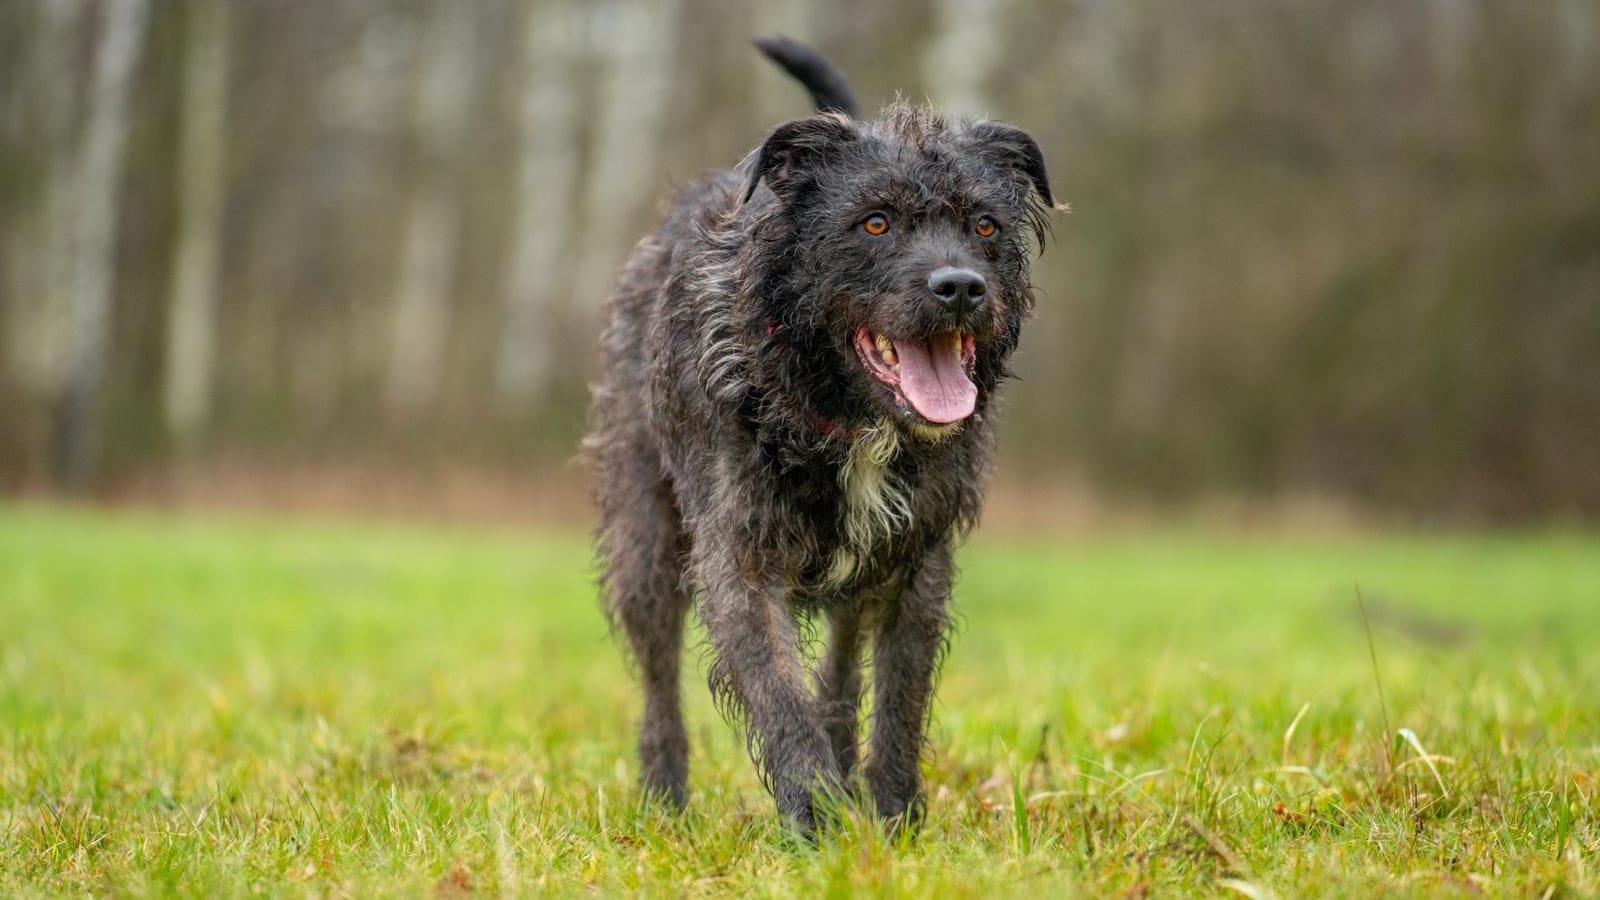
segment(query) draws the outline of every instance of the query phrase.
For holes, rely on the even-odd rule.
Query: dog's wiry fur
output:
[[[750,750],[782,813],[808,832],[816,827],[815,796],[862,787],[879,815],[915,817],[921,810],[920,753],[948,621],[953,545],[975,522],[992,447],[992,402],[1033,301],[1027,266],[1053,202],[1038,146],[1024,132],[998,123],[956,124],[922,108],[896,104],[868,123],[849,118],[854,99],[835,70],[806,48],[786,44],[779,62],[808,83],[817,72],[834,79],[812,91],[829,112],[783,124],[735,169],[703,180],[677,195],[660,226],[633,250],[610,301],[587,451],[595,468],[606,609],[629,643],[646,696],[639,748],[645,788],[679,806],[686,800],[687,742],[680,708],[679,667],[685,618],[693,600],[709,634],[712,690],[722,708],[747,729]],[[953,332],[977,398],[969,416],[953,424],[923,420],[894,386],[870,374],[853,339],[857,333],[919,338]],[[942,266],[965,266],[987,280],[987,296],[976,308],[942,306],[930,292],[929,273]],[[872,643],[874,712],[868,755],[857,771],[861,656]],[[816,614],[831,624],[826,655],[812,676],[800,646],[805,619]],[[868,236],[859,225],[875,213],[895,224],[888,239]],[[980,215],[1000,224],[987,239],[972,231]]]

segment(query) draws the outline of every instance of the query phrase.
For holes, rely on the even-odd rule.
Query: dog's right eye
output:
[[[869,235],[874,236],[881,236],[887,233],[890,227],[889,222],[886,217],[880,214],[874,214],[865,219],[861,224],[861,228]]]

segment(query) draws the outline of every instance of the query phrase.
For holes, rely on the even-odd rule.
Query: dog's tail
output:
[[[781,36],[754,38],[754,43],[759,50],[802,84],[808,91],[818,112],[840,112],[854,119],[858,114],[857,100],[843,73],[819,53],[806,45]]]

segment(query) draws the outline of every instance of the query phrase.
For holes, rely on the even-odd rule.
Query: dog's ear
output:
[[[827,157],[845,143],[856,139],[856,133],[847,117],[834,113],[826,113],[784,123],[774,130],[753,155],[741,194],[740,204],[747,203],[763,179],[775,191],[798,171]]]
[[[977,154],[985,156],[998,165],[1015,170],[1026,176],[1047,208],[1065,209],[1054,201],[1042,153],[1037,143],[1031,135],[1016,127],[995,122],[981,122],[972,127],[965,136]]]

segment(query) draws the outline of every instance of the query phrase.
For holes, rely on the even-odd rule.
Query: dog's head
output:
[[[854,419],[890,419],[924,440],[949,436],[987,405],[1017,345],[1022,324],[1033,304],[1028,262],[1047,232],[1045,214],[1055,205],[1041,152],[1032,137],[1015,127],[986,121],[960,128],[923,109],[895,105],[873,122],[858,122],[836,114],[818,115],[780,125],[747,162],[742,198],[746,203],[764,183],[774,195],[756,230],[761,275],[758,290],[776,322],[828,358],[810,363],[830,367],[837,400]]]

